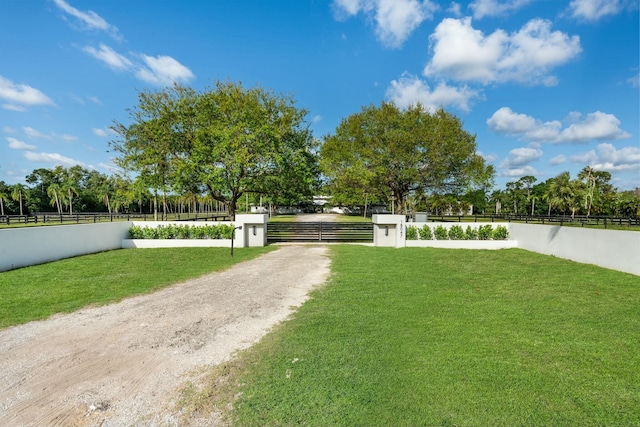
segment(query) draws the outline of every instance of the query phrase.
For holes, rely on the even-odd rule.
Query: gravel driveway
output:
[[[57,315],[49,319],[0,330],[0,426],[84,426],[177,425],[179,421],[173,410],[177,387],[188,378],[188,373],[196,368],[228,360],[234,351],[250,346],[291,313],[293,307],[303,303],[311,289],[326,282],[330,263],[325,246],[283,246],[274,251],[219,273],[210,274],[148,295],[131,298],[117,304],[85,309],[66,315]]]

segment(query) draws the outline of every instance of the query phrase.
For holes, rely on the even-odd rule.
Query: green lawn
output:
[[[332,279],[292,316],[254,347],[211,371],[211,380],[199,393],[186,386],[182,404],[196,412],[235,401],[231,419],[235,425],[384,426],[452,425],[463,426],[603,426],[640,425],[640,279],[636,276],[519,250],[481,251],[416,248],[394,249],[340,245],[332,246]]]
[[[56,313],[73,311],[88,305],[101,305],[117,301],[129,296],[146,293],[184,280],[227,268],[234,264],[252,258],[275,248],[237,248],[232,259],[228,248],[192,248],[136,249],[117,250],[67,259],[59,261],[0,273],[0,328],[45,318]]]

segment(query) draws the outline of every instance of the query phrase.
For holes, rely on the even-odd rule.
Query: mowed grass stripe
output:
[[[640,425],[640,279],[632,275],[518,250],[480,251],[419,248],[391,249],[343,245],[332,247],[332,279],[289,320],[233,364],[241,397],[235,402],[234,421],[236,425],[391,425],[504,425]]]
[[[53,314],[73,311],[89,305],[100,305],[115,302],[127,297],[147,293],[204,274],[225,269],[236,263],[248,260],[275,248],[237,248],[232,259],[228,248],[176,248],[116,250],[62,260],[0,273],[0,328],[46,318]]]

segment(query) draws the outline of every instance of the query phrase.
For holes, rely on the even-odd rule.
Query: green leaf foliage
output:
[[[119,154],[115,162],[125,170],[135,172],[142,184],[154,190],[156,200],[159,192],[163,195],[171,191],[183,194],[206,194],[228,206],[229,214],[233,220],[239,198],[246,193],[266,195],[274,202],[291,203],[312,195],[317,176],[316,143],[305,120],[306,110],[296,108],[292,97],[276,94],[258,87],[246,89],[240,83],[218,82],[214,87],[201,92],[179,85],[156,92],[144,91],[139,94],[138,105],[130,111],[130,124],[116,123],[112,128],[121,138],[111,143],[112,150]]]
[[[419,231],[421,241],[422,240],[432,240],[433,238],[433,234],[431,228],[427,225],[426,224],[421,227]]]
[[[407,226],[406,235],[406,239],[409,240],[418,240],[418,231],[417,227],[413,226]]]
[[[447,230],[444,226],[440,225],[439,225],[435,227],[434,231],[434,235],[436,240],[447,240],[449,239],[449,235]]]
[[[492,169],[485,167],[483,159],[477,155],[475,137],[464,130],[461,121],[455,116],[441,109],[431,112],[419,104],[402,111],[393,103],[384,102],[378,107],[371,105],[343,120],[334,133],[326,137],[320,152],[322,170],[328,180],[330,189],[335,198],[343,201],[363,203],[366,196],[386,202],[391,196],[395,201],[397,213],[402,213],[407,196],[413,192],[460,192],[477,181],[491,179]]]
[[[477,240],[478,238],[478,230],[475,228],[470,227],[472,226],[467,226],[467,227],[464,234],[464,239],[467,240]]]
[[[485,224],[478,227],[478,239],[481,240],[490,240],[493,236],[493,229],[492,225],[489,224]]]
[[[507,240],[509,236],[509,234],[508,230],[505,226],[499,225],[494,229],[492,234],[493,240]]]
[[[449,239],[454,240],[463,240],[465,235],[463,228],[459,225],[454,225],[449,228]]]

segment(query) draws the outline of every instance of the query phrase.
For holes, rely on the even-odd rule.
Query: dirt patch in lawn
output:
[[[330,263],[325,246],[284,246],[254,260],[237,265],[228,270],[194,279],[148,295],[131,298],[117,304],[85,309],[66,315],[57,315],[49,319],[0,330],[0,425],[49,426],[84,426],[177,425],[182,421],[174,409],[178,388],[199,368],[218,364],[231,358],[233,353],[254,343],[305,301],[310,290],[324,282],[328,276]]]

